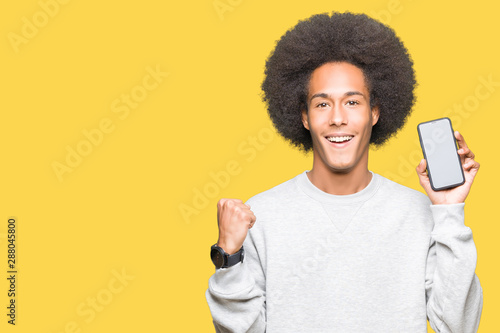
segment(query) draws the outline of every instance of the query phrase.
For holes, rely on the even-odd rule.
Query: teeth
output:
[[[337,142],[337,143],[351,140],[354,137],[352,136],[341,136],[339,137],[327,137],[328,140],[332,142]]]

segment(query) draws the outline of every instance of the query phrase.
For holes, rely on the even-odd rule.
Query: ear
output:
[[[372,126],[374,126],[378,121],[380,113],[379,110],[378,106],[376,106],[371,109],[372,115]]]
[[[309,130],[309,128],[307,112],[306,110],[302,110],[302,122],[304,127],[308,130]]]

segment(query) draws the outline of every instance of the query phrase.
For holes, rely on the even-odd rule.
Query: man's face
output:
[[[313,143],[314,159],[313,168],[326,168],[335,173],[348,173],[357,168],[367,168],[369,143],[372,127],[377,122],[379,113],[377,108],[370,109],[369,93],[362,70],[351,64],[344,62],[331,62],[323,65],[314,70],[310,79],[307,99],[308,111],[302,111],[303,126],[310,131]]]

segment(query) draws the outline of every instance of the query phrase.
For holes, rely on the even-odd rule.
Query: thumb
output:
[[[419,177],[422,176],[427,176],[426,169],[426,161],[425,159],[421,159],[421,160],[417,166],[416,170]]]
[[[428,175],[426,171],[426,160],[422,159],[416,168],[416,171],[418,175],[421,186],[426,190],[426,192],[431,189]]]

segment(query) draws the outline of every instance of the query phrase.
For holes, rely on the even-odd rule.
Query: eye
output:
[[[316,108],[324,108],[328,106],[328,103],[324,102],[320,102],[322,103],[318,103],[316,106]]]
[[[346,103],[346,105],[353,106],[359,105],[360,104],[359,101],[355,100],[348,100]]]

